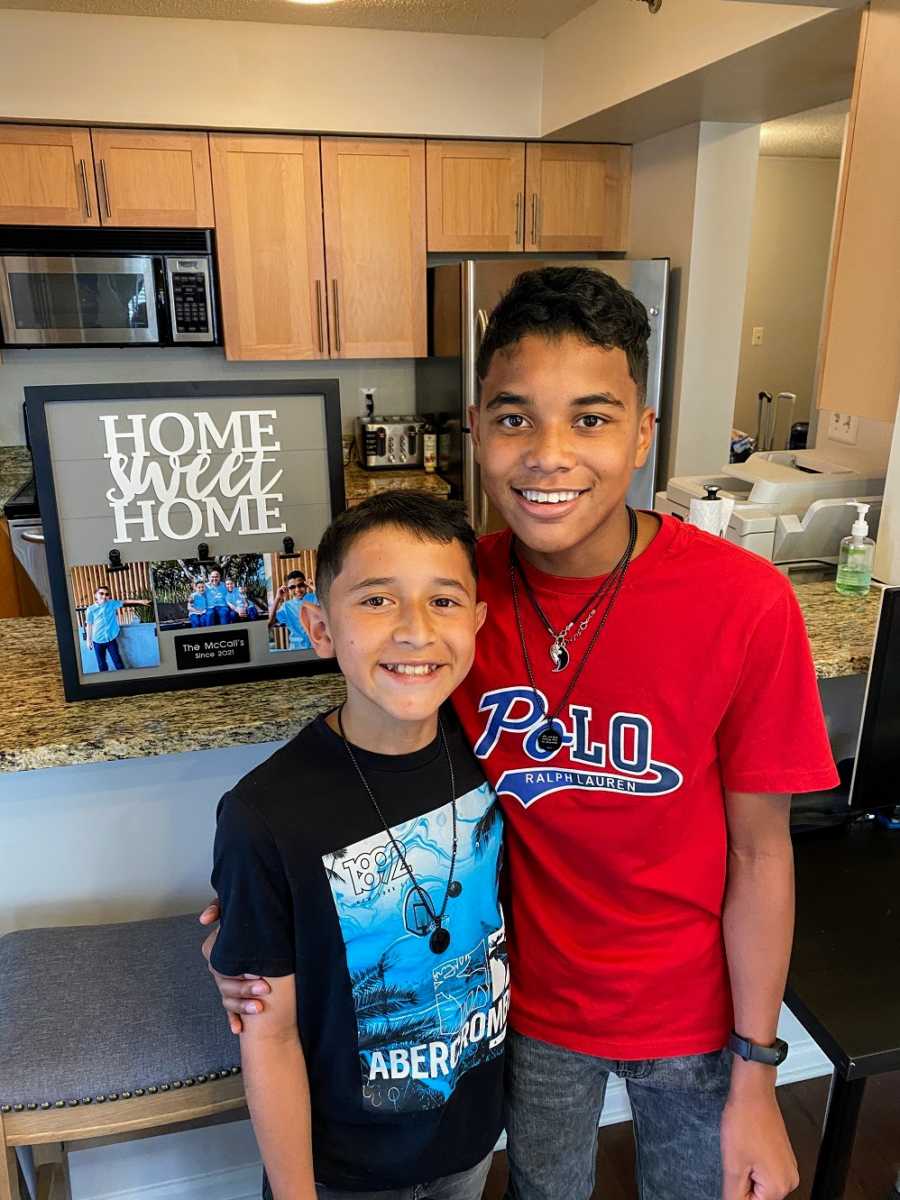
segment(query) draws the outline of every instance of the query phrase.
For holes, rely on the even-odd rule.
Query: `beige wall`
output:
[[[734,418],[735,427],[752,433],[756,432],[758,391],[791,391],[798,396],[794,420],[808,420],[813,391],[818,345],[839,168],[839,159],[787,157],[761,157],[759,162]],[[786,444],[788,422],[785,417],[778,426],[776,445]],[[763,326],[763,345],[752,346],[752,329]]]
[[[335,132],[532,137],[539,135],[542,50],[541,40],[426,34],[240,22],[180,20],[30,11],[1,11],[0,16],[0,119],[56,120]]]
[[[662,486],[669,476],[674,425],[678,417],[679,389],[677,385],[681,378],[693,232],[700,125],[695,123],[634,145],[632,163],[631,256],[635,258],[669,257],[670,261],[670,285],[668,301],[667,342],[663,384],[662,419],[657,432],[660,441],[658,479]]]
[[[628,0],[600,0],[547,37],[544,46],[544,80],[541,125],[544,134],[558,129],[805,23],[816,19],[831,10],[803,5],[737,4],[713,0],[666,0],[658,14],[650,16],[645,6]]]
[[[876,578],[900,587],[900,403],[898,403],[898,413],[894,424],[892,446],[877,544],[874,571]]]
[[[740,345],[740,336],[758,152],[758,126],[700,123],[637,144],[634,149],[632,192],[632,256],[668,255],[674,272],[668,337],[658,479],[660,488],[674,475],[714,473],[727,460]]]

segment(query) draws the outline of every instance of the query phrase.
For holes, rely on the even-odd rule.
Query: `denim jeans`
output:
[[[490,1169],[493,1155],[489,1155],[474,1167],[466,1171],[409,1187],[391,1190],[371,1191],[350,1191],[331,1189],[316,1183],[317,1200],[482,1200],[485,1182]],[[262,1200],[272,1200],[272,1194],[266,1181]]]
[[[124,666],[116,639],[114,639],[106,643],[94,641],[93,643],[99,671],[103,672],[108,671],[107,656],[107,651],[113,664],[116,669],[120,670],[124,669]]]
[[[506,1041],[506,1117],[510,1178],[506,1200],[588,1200],[594,1190],[598,1125],[610,1073],[624,1079],[632,1109],[637,1163],[637,1186],[640,1200],[719,1200],[722,1184],[719,1132],[721,1116],[730,1083],[732,1055],[728,1050],[669,1059],[620,1061],[592,1057],[509,1032]]]

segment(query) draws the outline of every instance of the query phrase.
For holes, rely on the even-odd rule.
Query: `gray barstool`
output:
[[[200,949],[205,933],[194,913],[183,916],[106,925],[35,929],[8,934],[0,939],[0,1200],[21,1200],[15,1147],[33,1147],[41,1200],[70,1200],[67,1143],[99,1144],[155,1134],[179,1124],[239,1118],[244,1105],[238,1039],[232,1035]]]

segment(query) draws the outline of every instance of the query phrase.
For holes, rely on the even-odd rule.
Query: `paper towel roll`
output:
[[[691,498],[688,522],[717,537],[724,536],[733,511],[735,500],[731,498],[702,499]]]

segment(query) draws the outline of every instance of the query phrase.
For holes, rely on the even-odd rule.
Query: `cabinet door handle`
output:
[[[85,214],[89,220],[92,216],[92,212],[88,190],[86,168],[85,160],[82,157],[79,161],[80,176],[84,200]]]
[[[522,230],[521,222],[524,215],[523,210],[523,195],[520,191],[516,197],[516,214],[515,239],[517,246],[521,246],[523,241],[524,234]]]
[[[538,209],[538,196],[536,192],[532,196],[532,210],[531,233],[531,241],[533,245],[537,245],[537,231]]]
[[[109,188],[106,170],[105,162],[102,158],[99,163],[104,202],[105,212],[108,219],[112,217],[110,202]]]
[[[324,353],[324,340],[323,325],[322,302],[322,286],[321,281],[317,279],[315,282],[316,300],[316,309],[318,332],[318,345],[320,353]]]
[[[335,278],[332,283],[333,297],[334,321],[335,347],[335,352],[340,353],[341,349],[341,334],[338,281]]]

